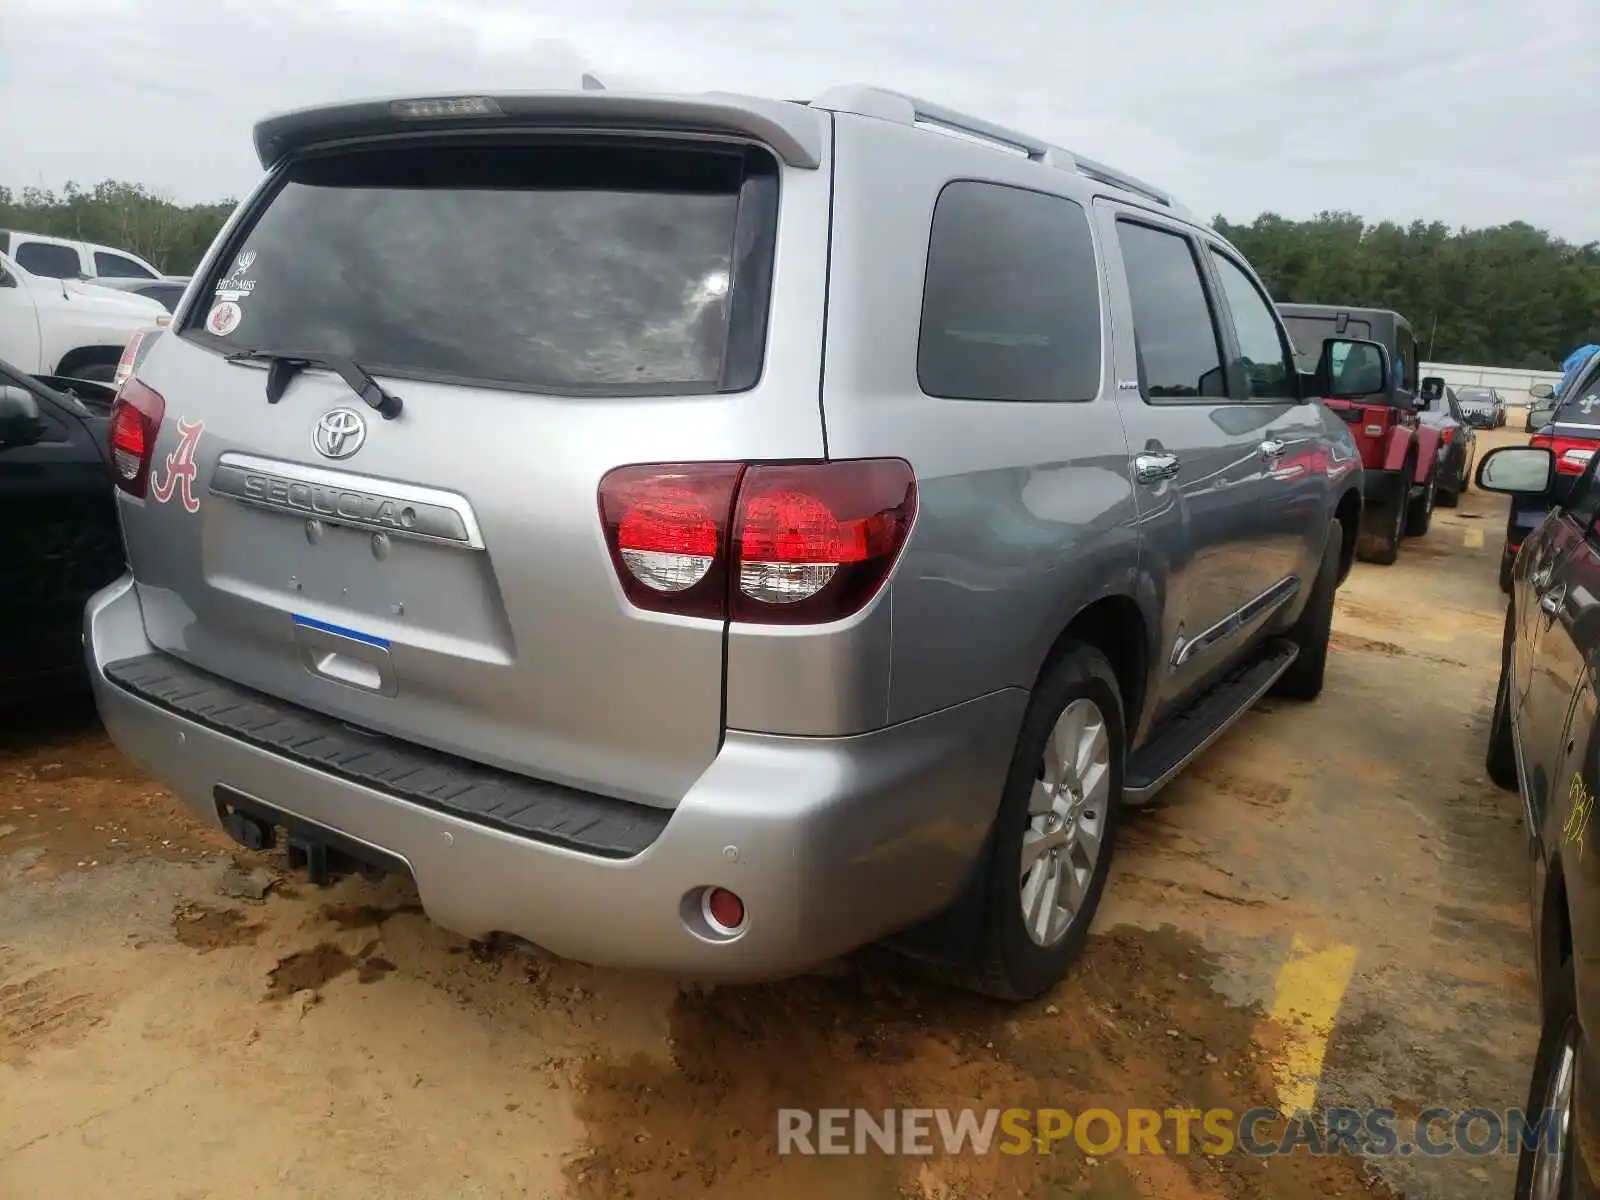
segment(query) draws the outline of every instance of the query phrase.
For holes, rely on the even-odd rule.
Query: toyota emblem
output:
[[[313,443],[316,450],[325,457],[332,459],[348,458],[357,452],[363,444],[366,436],[366,424],[362,416],[354,409],[343,407],[327,411],[318,421],[313,432]]]

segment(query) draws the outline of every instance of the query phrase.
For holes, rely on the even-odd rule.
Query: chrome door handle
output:
[[[1566,591],[1566,586],[1561,584],[1541,594],[1539,600],[1539,605],[1542,611],[1552,618],[1560,614],[1564,602]]]
[[[1180,461],[1175,453],[1163,452],[1143,452],[1134,457],[1135,474],[1139,481],[1145,483],[1154,483],[1173,478],[1180,472]]]
[[[1286,451],[1285,443],[1274,438],[1261,442],[1258,448],[1260,453],[1264,458],[1271,459],[1281,458]]]

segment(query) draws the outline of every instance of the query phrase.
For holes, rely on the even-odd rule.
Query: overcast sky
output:
[[[847,0],[842,5],[782,0],[0,0],[0,183],[14,186],[121,179],[143,183],[186,202],[241,195],[260,174],[249,142],[252,121],[270,111],[357,96],[540,87],[591,69],[607,82],[669,90],[734,90],[803,98],[837,82],[878,82],[1013,124],[1168,187],[1200,214],[1246,221],[1265,209],[1297,218],[1341,208],[1375,219],[1434,219],[1476,226],[1523,219],[1577,242],[1599,240],[1600,92],[1592,65],[1571,61],[1579,22],[1596,14],[1596,0],[996,0]]]

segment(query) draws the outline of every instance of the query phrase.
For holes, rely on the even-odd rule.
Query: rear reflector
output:
[[[140,346],[148,331],[138,331],[130,337],[120,357],[112,380],[113,386],[120,388],[132,374]]]
[[[115,485],[130,495],[142,499],[146,494],[149,472],[156,442],[164,416],[164,397],[136,380],[129,380],[122,387],[112,404],[109,438]]]
[[[761,623],[812,623],[840,619],[864,608],[889,575],[915,518],[915,474],[903,459],[777,465],[722,463],[641,465],[619,468],[607,474],[598,489],[601,519],[624,592],[635,606],[656,611]]]

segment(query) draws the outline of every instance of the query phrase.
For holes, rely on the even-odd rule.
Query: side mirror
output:
[[[1358,399],[1378,394],[1390,395],[1390,361],[1387,349],[1378,342],[1364,340],[1331,338],[1325,340],[1315,375],[1318,394],[1330,399]]]
[[[1528,393],[1531,399],[1535,401],[1552,399],[1555,395],[1554,388],[1550,383],[1540,382],[1532,385],[1529,389]]]
[[[44,435],[44,425],[36,398],[26,389],[12,385],[0,385],[0,446],[11,447],[30,445],[36,442]]]
[[[1540,496],[1546,493],[1554,476],[1555,454],[1546,446],[1508,446],[1492,450],[1482,458],[1476,472],[1476,483],[1481,490],[1511,495]]]
[[[1434,376],[1421,379],[1419,394],[1420,398],[1429,405],[1443,397],[1445,392],[1446,382],[1443,378]]]

